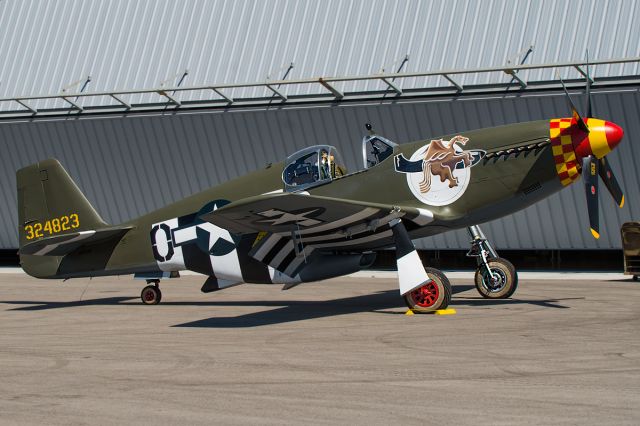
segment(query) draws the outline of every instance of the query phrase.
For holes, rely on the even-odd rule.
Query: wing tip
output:
[[[620,208],[624,208],[623,207],[625,203],[625,198],[623,194],[619,205]]]
[[[600,238],[600,234],[595,230],[592,228],[591,227],[591,232],[593,236],[595,239],[599,239]]]

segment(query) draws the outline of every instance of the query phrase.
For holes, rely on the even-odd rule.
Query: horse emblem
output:
[[[462,195],[468,183],[469,169],[480,161],[485,156],[485,151],[479,150],[464,150],[463,148],[470,139],[460,135],[456,135],[449,140],[437,139],[415,152],[411,159],[406,159],[402,153],[394,157],[396,172],[405,173],[413,193],[425,203],[435,205],[444,205],[454,201]],[[428,195],[436,186],[438,194]],[[433,181],[433,177],[438,177],[439,181]]]

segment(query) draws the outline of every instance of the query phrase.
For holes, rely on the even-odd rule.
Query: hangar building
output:
[[[116,224],[278,160],[310,144],[329,143],[338,147],[351,170],[362,167],[361,142],[365,122],[371,122],[377,132],[399,143],[482,127],[571,115],[556,73],[561,75],[580,108],[584,101],[585,50],[589,52],[595,116],[613,120],[625,129],[626,138],[609,158],[626,193],[627,205],[619,210],[604,191],[600,198],[602,239],[595,241],[589,233],[583,184],[577,184],[517,214],[486,224],[484,229],[498,249],[525,250],[621,249],[620,224],[640,217],[640,196],[638,172],[640,121],[640,4],[635,1],[557,0],[415,1],[355,0],[318,2],[301,0],[235,1],[165,0],[28,2],[11,0],[0,2],[0,172],[0,249],[14,250],[17,246],[16,169],[48,157],[58,157],[105,220]],[[468,235],[462,230],[419,241],[421,249],[468,249]]]

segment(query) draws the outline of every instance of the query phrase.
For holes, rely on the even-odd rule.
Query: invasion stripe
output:
[[[274,248],[267,257],[271,257],[271,260],[267,261],[266,257],[264,262],[275,267],[274,265],[280,265],[283,261],[289,254],[289,253],[294,252],[294,246],[292,240],[285,240],[285,245],[277,252]],[[270,255],[275,254],[275,257]],[[280,245],[276,246],[280,248]]]
[[[341,219],[311,228],[300,230],[297,234],[301,235],[305,235],[317,233],[325,231],[331,230],[342,227],[347,225],[367,218],[371,216],[380,210],[376,208],[367,207],[361,211],[354,214]]]
[[[279,252],[289,244],[291,245],[290,251],[293,247],[290,240],[282,238],[277,243],[263,258],[257,258],[264,263],[271,265],[273,260],[275,256],[277,256]]]
[[[276,265],[278,266],[272,265],[278,270],[286,273],[287,268],[296,258],[296,254],[294,249],[287,254],[281,262]],[[301,253],[301,258],[305,259],[304,258]],[[288,274],[286,274],[290,276],[292,275]]]
[[[389,223],[387,222],[377,227],[375,231],[371,229],[358,230],[358,231],[352,233],[348,236],[345,234],[328,234],[302,239],[299,241],[306,246],[315,246],[326,243],[338,243],[344,241],[353,241],[353,238],[357,236],[359,238],[366,236],[374,235],[380,233],[389,228]]]
[[[262,243],[252,256],[253,257],[259,260],[263,259],[269,252],[278,242],[282,240],[281,236],[274,234],[272,234],[262,241]]]
[[[348,232],[344,232],[329,234],[324,234],[301,238],[301,242],[305,244],[322,241],[338,240],[348,238],[368,232],[375,232],[380,229],[386,227],[390,222],[392,220],[399,217],[403,217],[405,214],[403,211],[398,213],[392,213],[378,219],[378,224],[374,230],[369,224],[363,223],[347,229]],[[416,217],[421,217],[417,215]]]

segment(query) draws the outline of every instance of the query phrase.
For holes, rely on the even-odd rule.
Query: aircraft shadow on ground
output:
[[[405,306],[399,296],[397,290],[388,290],[369,294],[324,301],[259,301],[197,301],[193,302],[165,301],[158,307],[167,306],[233,306],[237,307],[248,306],[275,308],[231,317],[213,317],[174,325],[174,327],[217,328],[246,328],[292,322],[311,319],[366,312],[373,312],[387,314],[403,314],[404,311],[388,311]],[[130,305],[136,304],[137,298],[123,297],[111,297],[67,302],[28,301],[0,301],[0,303],[16,305],[28,305],[9,309],[16,311],[33,311],[91,306]],[[568,308],[558,302],[569,299],[524,300],[512,299],[498,300],[478,298],[454,298],[451,303],[451,307],[468,306],[531,305],[549,308]],[[455,295],[475,288],[472,285],[457,285],[452,288]]]
[[[231,317],[213,317],[175,325],[174,327],[218,328],[246,328],[292,322],[311,319],[365,312],[373,312],[387,314],[404,314],[405,311],[388,311],[404,306],[402,299],[398,295],[397,290],[388,290],[370,294],[326,301],[302,301],[264,302],[257,301],[241,302],[221,302],[216,305],[237,306],[280,306],[279,308]],[[559,304],[560,300],[520,300],[514,299],[502,300],[478,299],[453,299],[450,306],[484,306],[517,304],[532,305],[550,308],[567,308],[569,307]],[[475,288],[475,286],[457,285],[453,287],[454,295]]]
[[[130,297],[110,297],[108,298],[90,299],[66,302],[37,301],[29,300],[22,300],[6,301],[0,300],[0,304],[21,305],[29,305],[8,309],[12,311],[32,311],[56,309],[70,308],[88,306],[115,305],[134,299]]]

